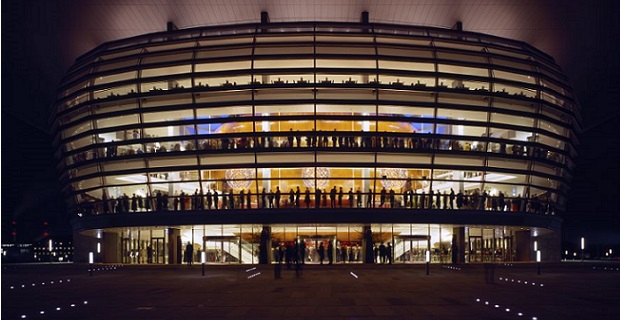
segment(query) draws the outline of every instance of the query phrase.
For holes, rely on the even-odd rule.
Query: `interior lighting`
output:
[[[329,177],[330,176],[330,172],[329,168],[321,167],[316,167],[316,188],[324,188],[327,186]],[[302,169],[302,172],[301,172],[304,184],[306,187],[313,188],[315,187],[315,167],[307,167]]]
[[[255,169],[243,168],[241,169],[227,169],[225,172],[225,177],[229,186],[234,189],[245,189],[250,187],[252,181],[255,177]]]
[[[406,169],[400,168],[382,168],[378,170],[380,176],[385,177],[380,181],[382,186],[388,189],[398,189],[403,188],[406,182],[407,174]]]

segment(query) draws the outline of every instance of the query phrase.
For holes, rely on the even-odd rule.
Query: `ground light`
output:
[[[93,274],[93,268],[94,256],[93,252],[89,252],[89,275],[92,276]]]
[[[581,249],[582,253],[581,251],[582,263],[584,259],[585,240],[585,238],[583,237],[581,237]]]
[[[541,273],[541,251],[539,250],[536,251],[537,270],[537,274],[540,275]]]
[[[430,261],[430,251],[428,250],[426,250],[426,275],[429,275]]]
[[[205,266],[206,258],[206,254],[203,250],[201,253],[202,275],[203,277],[205,274]]]

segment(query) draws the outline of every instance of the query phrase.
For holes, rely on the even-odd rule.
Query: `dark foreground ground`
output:
[[[282,267],[281,279],[275,280],[273,266],[205,266],[206,274],[202,277],[201,266],[128,266],[96,265],[97,270],[89,277],[88,265],[2,265],[1,285],[2,289],[1,319],[244,319],[248,318],[271,319],[481,319],[620,319],[620,264],[560,263],[551,265],[542,264],[542,275],[537,275],[536,264],[496,265],[492,284],[485,283],[485,269],[483,265],[462,265],[460,270],[431,264],[430,275],[426,275],[425,265],[336,265],[332,266],[306,265],[297,277],[296,271]]]

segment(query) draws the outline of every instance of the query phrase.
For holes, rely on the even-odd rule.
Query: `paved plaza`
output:
[[[588,263],[542,264],[541,275],[537,274],[536,264],[498,264],[492,271],[481,264],[471,264],[454,267],[431,265],[427,276],[425,264],[405,265],[306,265],[298,271],[282,267],[280,279],[275,279],[274,266],[250,265],[206,265],[203,277],[200,263],[192,266],[144,265],[97,265],[91,277],[87,265],[70,264],[34,265],[2,265],[2,319],[284,319],[549,319],[618,319],[620,315],[620,264]]]

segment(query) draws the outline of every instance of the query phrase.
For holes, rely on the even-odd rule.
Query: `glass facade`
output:
[[[149,214],[157,212],[202,212],[218,210],[320,209],[347,208],[379,212],[384,209],[439,212],[444,210],[487,211],[498,214],[560,215],[564,210],[575,154],[576,132],[579,126],[579,109],[564,76],[551,58],[527,44],[473,33],[431,28],[372,24],[286,23],[199,28],[147,35],[103,44],[77,60],[62,84],[54,112],[56,153],[67,202],[77,217],[119,214]],[[254,243],[242,232],[217,236],[243,248]],[[279,234],[288,242],[287,233],[270,224],[272,237]],[[253,248],[248,255],[237,260],[253,261]],[[185,225],[181,215],[175,225]],[[120,247],[133,247],[130,240]],[[391,238],[395,247],[402,244]]]

